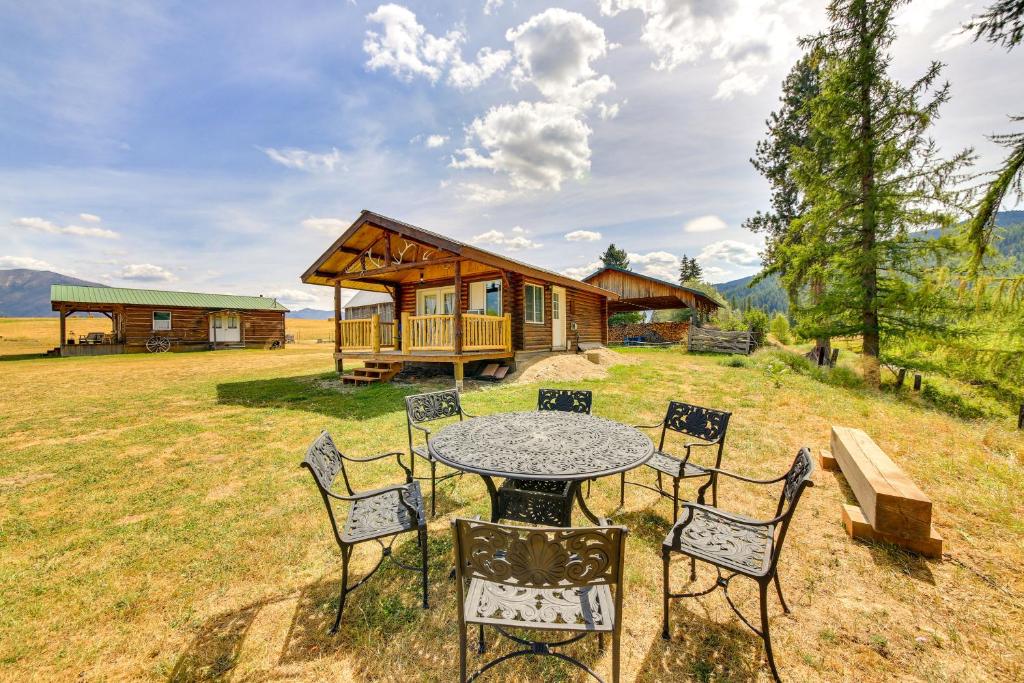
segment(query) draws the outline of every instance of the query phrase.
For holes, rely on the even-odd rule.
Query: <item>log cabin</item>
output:
[[[392,377],[405,363],[450,363],[457,388],[462,386],[466,365],[510,360],[537,353],[576,352],[590,345],[607,344],[609,310],[621,297],[610,289],[533,266],[367,210],[300,276],[303,283],[333,287],[335,304],[335,364],[345,380],[369,382]],[[341,320],[341,288],[387,293],[394,303],[394,320],[387,324],[376,314],[367,319]],[[344,375],[344,360],[363,361],[364,367],[349,375]]]
[[[271,297],[198,293],[124,288],[53,285],[51,289],[51,307],[60,314],[60,345],[50,355],[68,356],[101,355],[129,352],[259,347],[268,348],[283,345],[285,336],[285,315],[288,309]],[[99,313],[111,319],[111,331],[108,335],[95,333],[84,338],[69,338],[67,317],[75,313]]]

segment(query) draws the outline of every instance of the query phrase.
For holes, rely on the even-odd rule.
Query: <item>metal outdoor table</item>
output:
[[[633,427],[591,415],[556,411],[533,411],[491,414],[448,425],[429,440],[430,453],[439,461],[455,469],[480,475],[484,481],[491,499],[492,521],[496,521],[498,492],[493,480],[499,478],[573,481],[574,494],[583,514],[595,524],[600,521],[588,508],[580,492],[580,483],[586,480],[620,473],[642,465],[653,455],[654,447],[650,437]]]

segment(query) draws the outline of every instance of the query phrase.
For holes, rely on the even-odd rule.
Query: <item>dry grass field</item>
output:
[[[44,353],[58,345],[60,335],[58,318],[0,318],[0,356],[9,356]],[[314,320],[292,319],[286,317],[286,333],[294,335],[297,344],[315,344],[320,340],[333,340],[333,323],[326,320]],[[111,332],[110,320],[99,314],[88,315],[76,315],[67,320],[67,334],[78,336],[94,332]]]
[[[342,449],[359,456],[405,447],[403,396],[424,387],[398,384],[354,389],[337,384],[325,346],[299,344],[282,351],[239,351],[3,361],[0,414],[0,678],[7,680],[354,680],[451,681],[457,676],[457,639],[449,518],[487,512],[483,483],[469,475],[442,485],[437,517],[430,522],[431,610],[418,608],[416,576],[388,565],[350,597],[340,634],[327,635],[336,605],[340,563],[314,483],[298,466],[307,444],[326,426]],[[936,528],[946,540],[946,558],[926,561],[890,547],[849,541],[840,525],[840,505],[852,495],[840,476],[819,470],[798,511],[780,565],[792,615],[770,605],[776,657],[783,677],[789,681],[914,680],[1024,680],[1024,438],[1009,421],[965,421],[878,393],[833,387],[794,373],[770,382],[762,370],[671,350],[631,351],[640,363],[614,367],[609,378],[578,383],[595,391],[595,414],[630,423],[657,421],[670,397],[734,411],[724,464],[754,477],[784,472],[799,446],[826,447],[832,423],[863,428],[934,498]],[[660,640],[660,542],[669,526],[671,507],[648,491],[627,489],[627,508],[613,518],[628,526],[623,681],[770,681],[758,639],[734,618],[718,594],[672,604],[672,642]],[[533,407],[537,385],[469,386],[463,403],[474,414]],[[583,681],[585,675],[556,661],[520,659],[485,676],[490,681]],[[767,515],[777,493],[724,482],[719,503],[729,510]],[[357,469],[358,488],[398,481],[393,462]],[[589,504],[601,514],[615,511],[618,482],[600,481]],[[734,596],[746,613],[757,615],[754,586],[734,584]],[[605,675],[610,656],[578,644],[574,652]],[[372,547],[356,550],[356,577],[376,559]],[[397,546],[401,558],[416,556],[411,535]],[[672,576],[677,589],[686,582],[686,566],[680,560]],[[491,655],[511,649],[491,637]]]

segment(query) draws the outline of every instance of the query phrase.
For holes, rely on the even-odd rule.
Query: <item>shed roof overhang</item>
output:
[[[493,273],[515,272],[568,288],[592,292],[609,299],[617,298],[614,293],[600,287],[517,261],[397,220],[364,210],[360,216],[302,276],[303,283],[331,286],[336,284],[352,289],[390,293],[395,285],[451,279],[457,262],[463,277]]]
[[[660,310],[686,308],[691,308],[704,312],[712,312],[720,306],[718,302],[703,292],[636,272],[614,267],[605,267],[586,277],[584,281],[614,291],[619,299],[609,302],[609,313],[615,313],[645,310]]]

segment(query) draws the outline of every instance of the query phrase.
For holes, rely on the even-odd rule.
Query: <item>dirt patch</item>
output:
[[[534,383],[544,381],[565,381],[607,378],[609,367],[621,364],[635,364],[638,359],[604,348],[594,350],[579,354],[559,354],[543,358],[531,363],[521,370],[513,383]],[[590,361],[587,356],[596,357],[597,363]]]
[[[36,482],[52,478],[55,475],[47,473],[31,473],[27,474],[17,475],[0,479],[0,488],[20,488]]]

